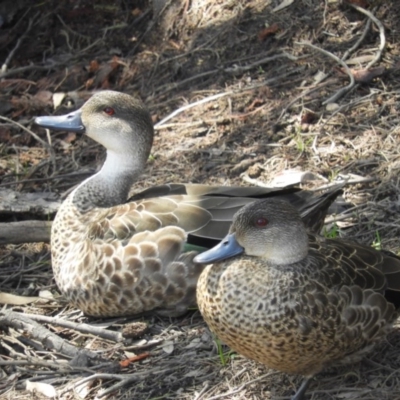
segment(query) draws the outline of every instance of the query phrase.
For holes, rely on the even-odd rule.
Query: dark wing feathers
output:
[[[365,291],[371,290],[375,293],[385,296],[386,300],[393,304],[396,308],[400,307],[400,258],[390,253],[378,251],[370,247],[360,245],[352,242],[348,242],[338,239],[326,239],[310,234],[310,254],[313,254],[320,267],[316,271],[316,278],[320,283],[329,287],[356,286]]]
[[[245,205],[259,198],[278,197],[287,200],[299,210],[307,226],[314,232],[318,232],[322,226],[329,207],[335,199],[341,192],[343,185],[336,185],[321,195],[310,191],[305,191],[295,187],[275,188],[224,186],[213,186],[193,184],[169,184],[152,187],[135,195],[129,199],[128,204],[136,204],[138,211],[146,210],[153,213],[164,213],[172,212],[178,219],[177,224],[190,234],[188,241],[193,244],[205,247],[211,247],[215,245],[227,234],[234,214]],[[171,201],[174,206],[171,210]]]
[[[339,239],[323,239],[310,233],[310,254],[314,254],[315,259],[320,260],[318,273],[322,274],[321,283],[325,283],[329,286],[356,285],[363,289],[370,289],[384,294],[387,285],[385,276],[382,270],[384,262],[384,256],[377,251],[371,248],[357,245],[357,244],[343,241]],[[398,268],[400,269],[400,260]]]

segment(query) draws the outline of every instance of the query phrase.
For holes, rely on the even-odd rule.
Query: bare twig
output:
[[[366,100],[366,99],[374,96],[378,94],[373,91],[371,91],[373,92],[361,98],[357,98],[351,101],[350,102],[339,107],[334,111],[331,114],[328,118],[327,120],[322,123],[322,126],[326,125],[336,114],[344,110],[354,106]]]
[[[380,45],[377,53],[375,56],[365,68],[367,70],[371,68],[376,62],[380,60],[383,51],[385,47],[386,41],[384,27],[382,23],[374,16],[372,12],[368,11],[363,8],[351,3],[348,3],[358,11],[368,16],[369,20],[368,19],[369,25],[371,20],[376,24],[380,32]],[[329,99],[322,104],[326,104],[332,102],[336,100],[341,96],[335,97],[339,94],[342,95],[348,91],[342,91],[348,87],[342,89]],[[330,119],[339,112],[348,107],[352,105],[355,102],[351,102],[342,106],[336,110],[331,114]],[[367,32],[367,29],[365,29],[362,36],[362,40],[364,38]],[[360,42],[361,38],[360,39],[353,48],[350,49],[352,52],[355,46]],[[349,69],[347,67],[346,72],[348,73]],[[354,85],[355,88],[359,85]],[[334,100],[329,101],[329,100],[334,98]],[[377,9],[375,7],[373,11]],[[353,76],[353,74],[350,75]]]
[[[349,85],[342,88],[329,98],[322,103],[324,105],[335,102],[337,100],[354,87],[355,83],[354,77],[346,63],[335,55],[323,49],[306,42],[296,42],[295,44],[299,45],[303,45],[311,48],[318,51],[327,56],[333,59],[342,66],[349,77],[350,81]]]
[[[250,64],[242,66],[237,66],[222,68],[217,68],[213,70],[204,72],[194,76],[188,78],[177,83],[165,85],[160,87],[158,91],[164,94],[171,90],[176,89],[192,81],[196,80],[217,74],[221,72],[224,72],[236,75],[250,70],[261,65],[263,65],[281,58],[288,58],[289,60],[296,61],[309,56],[297,57],[292,55],[286,52],[283,52],[279,54],[264,58]]]
[[[25,38],[27,37],[33,25],[34,20],[38,17],[39,13],[38,11],[29,21],[29,23],[27,28],[20,38],[18,39],[16,44],[7,57],[1,68],[1,73],[5,73],[7,71],[9,63],[10,63],[16,52]],[[25,16],[30,10],[30,8],[24,15],[25,18]]]
[[[65,60],[61,62],[53,62],[48,65],[30,65],[22,67],[9,70],[4,72],[0,72],[0,79],[2,79],[14,75],[25,73],[28,71],[47,71],[59,68],[67,65],[71,65],[74,60],[82,58],[82,54],[87,54],[88,50],[94,47],[104,41],[101,38],[96,40],[92,43],[77,52],[72,56]]]
[[[342,60],[345,61],[354,51],[358,49],[358,48],[365,38],[370,28],[371,24],[371,19],[368,19],[365,27],[361,35],[354,45],[343,54]],[[324,83],[315,87],[311,88],[303,92],[290,102],[282,111],[278,119],[278,121],[280,120],[290,107],[302,98],[318,90],[322,87],[328,83]],[[331,75],[328,73],[320,82],[320,83]]]
[[[345,52],[342,58],[343,61],[345,61],[348,57],[350,55],[356,50],[363,41],[365,38],[370,28],[371,24],[371,19],[368,19],[365,27],[362,34],[353,46]],[[351,3],[348,4],[352,5]],[[376,9],[377,8],[373,9],[376,10]]]
[[[194,103],[189,104],[176,110],[155,125],[155,129],[158,130],[165,128],[167,126],[163,126],[163,124],[182,112],[197,106],[223,97],[257,89],[257,88],[264,87],[268,84],[270,84],[273,82],[280,82],[282,78],[287,76],[302,69],[300,66],[300,69],[296,69],[284,74],[267,80],[261,83],[254,85],[250,87],[246,87],[238,90],[229,91],[227,92],[221,93],[207,97]]]
[[[306,90],[299,95],[294,98],[282,111],[277,121],[278,122],[280,121],[283,116],[287,112],[289,108],[299,100],[305,97],[306,96],[311,94],[316,91],[321,89],[323,87],[328,85],[330,83],[328,82],[323,82],[320,84],[318,84],[318,86],[310,88],[311,89]]]
[[[146,343],[142,343],[130,345],[122,348],[122,350],[131,351],[135,351],[147,349],[147,348],[156,346],[164,342],[164,339],[154,339],[150,340],[144,342]]]
[[[69,61],[66,61],[58,63],[51,63],[53,64],[47,66],[31,65],[26,66],[9,70],[5,72],[1,72],[0,75],[0,79],[2,79],[12,75],[16,75],[27,72],[28,71],[36,70],[41,71],[47,71],[53,69],[55,69],[64,65],[68,64]]]
[[[292,54],[285,52],[280,53],[282,54],[278,54],[258,60],[250,64],[242,66],[237,66],[225,68],[222,70],[225,72],[235,74],[242,73],[250,70],[261,65],[274,61],[281,58],[287,58],[290,60],[294,61],[298,61],[299,59],[303,59],[308,57],[308,55],[303,56],[299,57],[293,56]]]
[[[88,382],[99,379],[106,380],[115,380],[120,381],[107,389],[97,394],[97,398],[101,398],[117,390],[134,382],[140,381],[145,377],[156,374],[169,373],[174,369],[178,368],[182,368],[181,364],[180,366],[175,366],[175,368],[157,369],[129,374],[114,374],[102,373],[94,374],[79,381],[74,383],[74,385],[65,389],[60,392],[60,396]]]
[[[215,95],[204,98],[196,102],[187,105],[180,108],[176,110],[160,121],[153,127],[156,129],[162,129],[163,127],[162,125],[166,122],[173,118],[177,115],[189,109],[197,106],[217,99],[223,97],[233,94],[233,93],[234,92],[230,91],[228,92],[220,93]]]
[[[377,53],[373,60],[366,66],[366,70],[372,67],[376,62],[380,60],[381,56],[386,44],[385,32],[383,24],[377,19],[373,13],[353,3],[349,3],[349,5],[353,7],[353,8],[367,16],[367,17],[375,23],[379,30],[380,34],[380,45]]]
[[[68,363],[61,360],[51,361],[47,361],[36,357],[26,356],[24,354],[18,353],[18,355],[25,358],[22,360],[14,360],[16,359],[8,360],[0,360],[0,366],[36,366],[43,367],[51,369],[56,370],[61,373],[82,372],[93,373],[93,371],[87,368],[82,368],[75,366],[73,366]]]
[[[208,400],[215,400],[230,396],[241,391],[242,389],[251,384],[259,381],[263,380],[268,377],[279,374],[279,372],[270,372],[266,374],[259,377],[246,382],[237,388],[230,391],[226,393],[224,393],[211,397],[208,398]],[[201,400],[201,397],[198,399]]]
[[[8,122],[17,126],[22,129],[28,133],[44,146],[49,152],[52,152],[52,150],[51,146],[32,131],[21,124],[6,117],[2,116],[0,116],[0,120],[2,120]],[[1,75],[0,77],[1,79]]]
[[[148,33],[152,31],[154,27],[158,22],[160,17],[170,5],[172,2],[172,0],[168,0],[161,10],[154,17],[151,23],[150,23],[145,31],[141,36],[136,42],[134,48],[129,52],[128,56],[131,56],[136,53],[136,51],[145,38],[148,34]]]

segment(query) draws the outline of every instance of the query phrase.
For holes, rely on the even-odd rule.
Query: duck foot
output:
[[[305,393],[311,381],[312,377],[310,377],[304,379],[300,387],[293,397],[291,397],[291,400],[303,400],[304,398]]]

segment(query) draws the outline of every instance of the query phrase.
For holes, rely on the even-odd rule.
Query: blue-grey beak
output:
[[[81,119],[81,111],[80,109],[66,115],[58,116],[48,116],[36,117],[34,122],[41,127],[53,130],[60,130],[79,133],[85,133],[85,128]]]
[[[205,264],[212,263],[224,260],[235,256],[244,253],[244,248],[240,246],[236,239],[234,232],[233,234],[228,234],[218,245],[213,248],[198,255],[194,259],[194,263]]]

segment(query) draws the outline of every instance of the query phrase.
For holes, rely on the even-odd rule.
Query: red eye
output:
[[[269,221],[265,218],[261,217],[257,218],[256,218],[255,222],[255,226],[258,227],[262,228],[263,227],[267,226]]]
[[[103,111],[108,115],[111,116],[115,114],[115,110],[111,107],[105,107]]]

